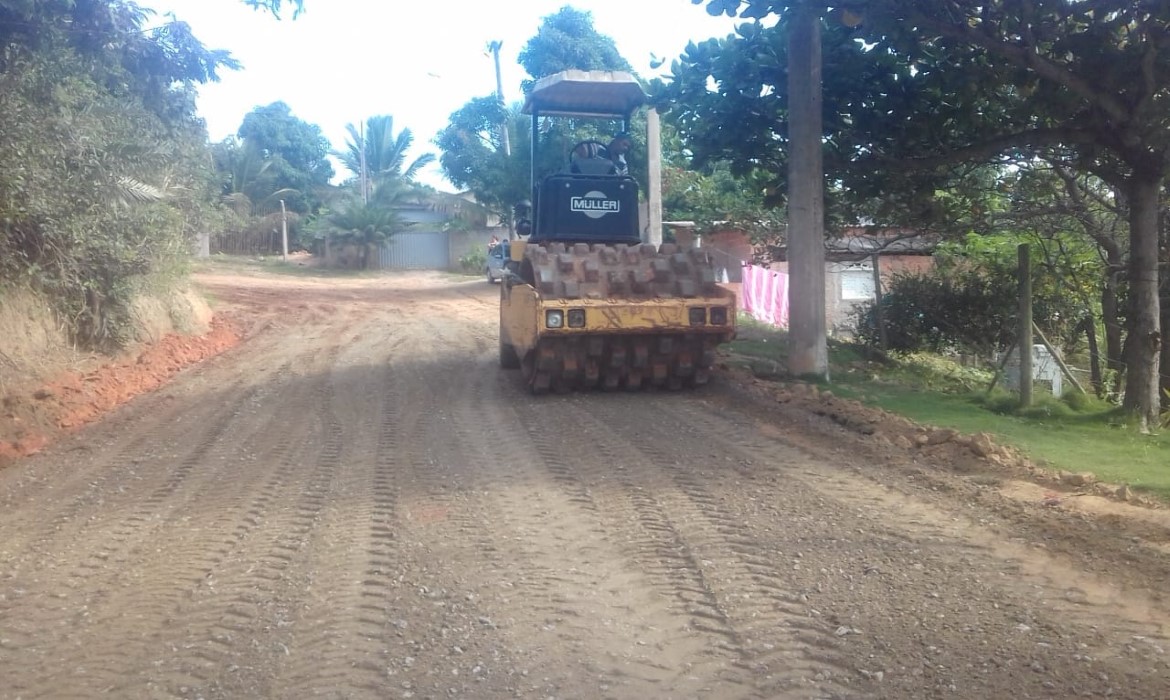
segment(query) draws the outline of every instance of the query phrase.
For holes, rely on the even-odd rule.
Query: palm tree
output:
[[[370,192],[389,182],[411,183],[421,169],[435,161],[435,155],[430,153],[423,154],[406,165],[406,155],[413,143],[413,135],[409,129],[405,128],[395,136],[393,126],[393,117],[389,115],[381,115],[368,118],[363,131],[351,124],[345,125],[350,137],[347,141],[345,150],[335,153],[345,167],[358,177],[363,186],[370,185],[362,193],[364,199],[368,200]]]
[[[218,145],[217,164],[224,176],[223,202],[244,220],[253,216],[255,208],[271,204],[298,191],[290,188],[272,189],[273,183],[268,172],[274,162],[253,145],[229,139]]]
[[[360,269],[368,269],[371,250],[388,240],[396,233],[412,224],[404,221],[395,210],[380,203],[368,203],[356,198],[345,203],[336,211],[329,214],[323,219],[321,227],[326,235],[357,246],[361,254]]]

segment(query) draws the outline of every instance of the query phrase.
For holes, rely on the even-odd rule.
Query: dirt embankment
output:
[[[0,337],[4,340],[0,358],[0,466],[16,458],[33,454],[66,432],[88,424],[140,394],[156,390],[183,369],[218,354],[240,342],[239,325],[228,315],[215,316],[203,298],[192,290],[165,298],[141,298],[135,306],[137,342],[117,358],[76,351],[62,332],[47,305],[34,294],[9,292],[0,306]]]

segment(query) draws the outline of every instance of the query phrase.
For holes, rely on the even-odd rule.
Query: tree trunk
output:
[[[1161,340],[1159,396],[1161,410],[1170,412],[1170,343],[1166,339],[1166,334],[1170,329],[1170,233],[1166,229],[1166,212],[1160,209],[1160,216],[1164,217],[1159,221],[1160,238],[1159,243],[1159,298],[1161,317]],[[1164,414],[1160,414],[1160,418],[1164,418]]]
[[[1081,325],[1086,337],[1089,352],[1091,380],[1094,390],[1094,394],[1101,398],[1104,394],[1104,386],[1099,343],[1096,330],[1096,320],[1091,313],[1083,320]]]
[[[1160,373],[1159,391],[1160,405],[1167,410],[1170,410],[1170,375],[1163,369]],[[1161,326],[1164,335],[1165,330],[1170,328],[1170,302],[1164,297],[1161,302]],[[1165,368],[1170,368],[1170,344],[1163,339],[1161,350],[1160,367]]]
[[[1170,327],[1170,266],[1163,266],[1162,270],[1161,315],[1162,343],[1160,365],[1160,402],[1163,409],[1170,410],[1170,370],[1170,344],[1165,339],[1165,333]]]
[[[1120,318],[1120,306],[1117,285],[1117,273],[1113,271],[1123,263],[1119,256],[1115,261],[1111,252],[1107,258],[1109,268],[1101,294],[1102,320],[1104,326],[1105,338],[1106,368],[1112,371],[1111,388],[1114,395],[1120,392],[1124,375],[1123,346],[1123,330]]]
[[[1140,170],[1131,177],[1129,190],[1130,220],[1130,312],[1128,320],[1129,330],[1124,408],[1138,417],[1142,431],[1147,432],[1158,425],[1159,411],[1159,364],[1161,352],[1159,288],[1159,229],[1158,225],[1159,201],[1163,179],[1161,175],[1151,175]]]

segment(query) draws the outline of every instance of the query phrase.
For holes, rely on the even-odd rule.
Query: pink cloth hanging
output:
[[[742,279],[743,308],[751,317],[761,322],[787,329],[789,323],[789,304],[788,293],[789,279],[787,274],[752,265],[744,265]]]

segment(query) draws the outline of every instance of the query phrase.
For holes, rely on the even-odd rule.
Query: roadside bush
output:
[[[988,385],[991,375],[987,370],[964,366],[950,358],[925,352],[913,352],[909,353],[897,353],[895,357],[898,363],[922,388],[945,392],[962,392],[969,391]]]
[[[1074,411],[1078,413],[1088,413],[1103,412],[1115,409],[1116,405],[1091,393],[1081,393],[1074,388],[1065,392],[1061,399],[1065,403]]]
[[[484,270],[487,260],[486,253],[481,249],[475,248],[460,258],[458,262],[462,270],[470,274],[479,274]]]
[[[1026,408],[1018,407],[1014,413],[1022,417],[1033,419],[1068,418],[1075,416],[1077,412],[1067,403],[1052,395],[1043,395],[1035,398],[1032,405]]]
[[[204,132],[199,124],[168,125],[143,105],[113,94],[86,75],[86,65],[68,52],[20,55],[0,78],[0,214],[5,220],[0,232],[0,278],[45,293],[80,345],[98,348],[120,347],[128,342],[133,321],[130,306],[135,290],[153,276],[176,269],[189,252],[192,231],[188,223],[200,211],[200,198],[209,199]]]
[[[893,277],[883,297],[882,308],[890,351],[927,351],[937,353],[961,350],[987,355],[1011,340],[1016,303],[1014,288],[1010,282],[973,270],[951,270],[946,273],[918,274],[904,274]],[[857,314],[856,336],[859,341],[870,346],[878,346],[879,336],[876,324],[875,303],[862,305]]]
[[[1060,398],[1044,393],[1038,393],[1034,395],[1032,407],[1024,408],[1020,406],[1019,395],[1015,392],[998,389],[990,393],[982,391],[974,391],[969,394],[971,402],[991,412],[1002,415],[1011,415],[1034,419],[1058,418],[1070,418],[1078,415],[1101,414],[1116,410],[1115,406],[1090,394],[1082,394],[1074,389],[1066,392]]]
[[[949,261],[929,273],[896,275],[889,282],[882,300],[882,309],[890,351],[927,351],[937,353],[968,353],[988,358],[1015,340],[1018,311],[1016,270],[996,265],[975,266],[962,261]],[[1066,293],[1053,281],[1050,271],[1038,267],[1033,273],[1033,319],[1053,341],[1067,348],[1078,319],[1084,318],[1085,311],[1073,296]],[[880,344],[873,301],[861,306],[855,314],[856,339],[874,348]]]

